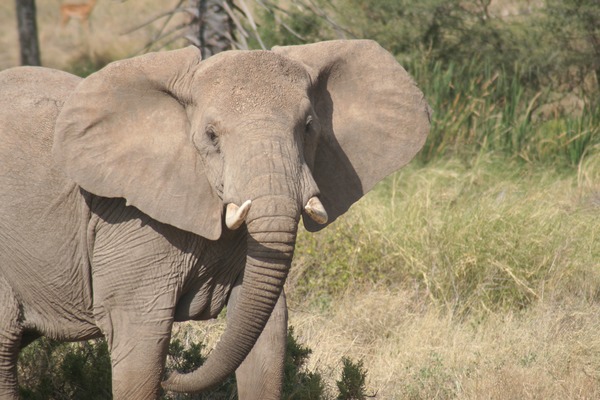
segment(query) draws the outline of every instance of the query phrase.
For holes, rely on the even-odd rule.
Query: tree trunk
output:
[[[20,48],[21,65],[26,65],[41,66],[36,19],[36,11],[35,0],[16,0],[16,10],[18,25]]]
[[[198,39],[196,45],[200,48],[203,59],[223,51],[232,49],[233,35],[234,28],[233,23],[225,7],[225,2],[232,9],[233,5],[231,0],[192,0],[195,4],[198,10],[198,17],[195,22],[191,24],[190,28],[192,31],[191,36]]]

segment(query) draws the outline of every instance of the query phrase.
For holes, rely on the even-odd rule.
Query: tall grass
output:
[[[559,101],[552,99],[558,94],[547,91],[531,91],[523,81],[527,74],[526,67],[513,66],[518,73],[508,73],[487,61],[474,59],[461,64],[425,60],[413,61],[406,67],[416,78],[426,95],[434,111],[434,116],[431,133],[420,156],[422,161],[430,161],[447,154],[470,155],[480,152],[494,151],[531,162],[555,163],[561,166],[576,166],[591,148],[600,143],[600,101],[589,101],[583,109],[569,113],[562,109]],[[552,115],[541,114],[542,108]]]
[[[388,178],[369,196],[359,202],[347,216],[315,236],[301,232],[290,284],[298,295],[326,308],[332,299],[360,285],[411,288],[418,288],[433,302],[458,315],[527,308],[531,303],[549,297],[578,297],[593,302],[600,300],[600,214],[597,183],[600,161],[598,154],[582,164],[579,175],[533,165],[517,167],[520,161],[485,155],[467,162],[456,159],[432,161],[426,168],[411,166]]]
[[[339,355],[349,355],[362,359],[369,374],[365,390],[386,399],[591,399],[600,396],[600,365],[598,360],[600,315],[600,154],[590,150],[579,163],[578,170],[549,168],[541,163],[526,163],[496,154],[481,153],[476,157],[437,158],[424,166],[412,164],[384,181],[351,209],[349,213],[316,235],[301,231],[287,290],[292,322],[304,343],[313,349],[309,367],[321,371],[327,383],[340,373]]]

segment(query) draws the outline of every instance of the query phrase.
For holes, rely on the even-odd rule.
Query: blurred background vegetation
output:
[[[60,0],[38,1],[38,23],[43,64],[85,76],[113,60],[149,51],[178,48],[191,43],[202,47],[205,55],[229,48],[266,48],[340,38],[366,38],[376,40],[394,55],[420,85],[434,111],[432,131],[416,161],[385,180],[328,229],[316,234],[300,233],[293,268],[287,284],[291,324],[296,327],[289,340],[285,399],[359,399],[374,395],[383,399],[600,399],[600,181],[600,3],[596,0],[344,0],[128,1],[98,0],[88,31],[72,20],[65,28],[58,27]],[[110,369],[103,341],[73,345],[43,340],[24,350],[19,368],[24,398],[109,398]],[[168,368],[186,368],[201,361],[222,330],[223,318],[199,329],[198,324],[181,324],[174,335]],[[0,69],[18,65],[16,26],[11,3],[0,4]],[[235,398],[233,380],[206,397],[170,397],[166,398]]]

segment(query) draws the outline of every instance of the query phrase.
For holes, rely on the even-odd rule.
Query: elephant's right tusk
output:
[[[328,219],[328,216],[326,211],[320,200],[316,196],[312,196],[308,201],[305,207],[305,212],[309,215],[311,219],[321,225],[327,223]]]
[[[231,230],[235,230],[239,228],[245,220],[246,217],[250,209],[252,203],[251,200],[247,200],[239,207],[233,203],[228,203],[226,210],[226,217],[225,222],[227,227]]]

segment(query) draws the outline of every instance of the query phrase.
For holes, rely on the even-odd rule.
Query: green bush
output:
[[[185,345],[179,338],[171,339],[166,364],[166,374],[175,370],[182,373],[187,373],[196,369],[202,365],[206,359],[203,355],[202,352],[205,347],[203,343],[192,343]],[[233,400],[237,398],[237,391],[235,377],[231,376],[217,387],[207,392],[198,394],[190,394],[170,392],[165,393],[161,396],[161,400]]]
[[[69,67],[65,71],[84,78],[97,71],[116,59],[115,57],[107,53],[103,54],[97,54],[91,51],[81,52],[72,59]]]
[[[293,326],[288,329],[286,356],[284,371],[283,398],[290,400],[319,400],[324,398],[325,386],[319,373],[306,371],[306,363],[312,351],[312,350],[299,344],[293,333]]]
[[[586,80],[591,72],[595,77],[596,83],[594,91],[597,93],[600,80],[600,2],[593,0],[547,0],[545,9],[544,30],[548,34],[547,39],[544,43],[552,57],[550,58],[556,74],[561,75],[560,83],[566,85],[568,89],[586,86]]]
[[[18,367],[20,384],[20,394],[25,400],[81,399],[102,400],[111,398],[111,366],[106,341],[102,339],[77,343],[63,343],[43,338],[25,348],[20,354]],[[306,370],[306,363],[311,353],[310,349],[300,344],[294,336],[293,327],[289,327],[284,370],[283,398],[290,400],[324,400],[329,398],[326,392],[326,387],[320,374]],[[197,368],[206,360],[202,353],[205,344],[200,343],[184,344],[180,339],[176,338],[170,342],[166,366],[166,373],[175,370],[185,373]],[[362,367],[362,363],[355,365],[348,359],[343,358],[344,374],[338,386],[344,395],[337,398],[345,400],[358,399],[360,397],[348,397],[360,392],[364,386],[366,372]],[[165,393],[161,398],[165,400],[181,400],[185,399],[204,400],[232,400],[237,398],[236,379],[233,375],[218,387],[208,392],[194,395],[189,394]]]
[[[343,367],[341,379],[336,382],[339,392],[339,394],[336,400],[363,400],[367,397],[365,379],[366,381],[366,371],[364,368],[362,361],[355,363],[350,359],[346,357],[342,358]]]
[[[76,399],[88,399],[93,400],[110,399],[111,369],[107,346],[104,340],[75,343],[61,343],[45,338],[36,341],[21,351],[18,367],[21,398],[28,400]]]

